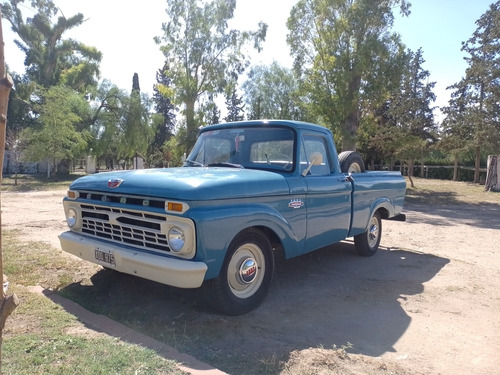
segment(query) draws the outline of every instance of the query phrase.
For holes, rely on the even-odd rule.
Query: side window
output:
[[[328,155],[327,144],[325,138],[322,136],[307,134],[303,136],[303,144],[300,163],[301,167],[301,171],[305,170],[312,161],[315,158],[321,155],[319,165],[313,165],[310,169],[309,175],[316,176],[328,175],[332,173],[330,161]]]

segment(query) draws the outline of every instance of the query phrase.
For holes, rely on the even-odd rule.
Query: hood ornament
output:
[[[113,178],[107,181],[107,187],[113,189],[119,187],[124,180],[120,178]]]

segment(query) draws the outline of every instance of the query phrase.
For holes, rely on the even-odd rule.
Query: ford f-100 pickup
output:
[[[355,151],[337,154],[331,131],[321,126],[300,122],[280,120],[263,120],[218,124],[202,128],[197,141],[182,167],[108,172],[81,177],[72,183],[63,202],[69,230],[59,236],[62,249],[83,259],[114,270],[180,288],[204,288],[210,302],[217,311],[232,315],[244,314],[257,307],[267,295],[274,274],[275,256],[278,252],[286,258],[295,257],[352,237],[357,251],[364,256],[371,256],[377,251],[381,239],[382,219],[405,220],[402,212],[406,187],[405,181],[399,172],[366,171],[361,157]]]

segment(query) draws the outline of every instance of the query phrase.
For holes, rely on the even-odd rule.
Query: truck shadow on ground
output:
[[[382,247],[374,257],[366,258],[356,256],[352,242],[346,241],[291,260],[279,260],[270,293],[259,308],[244,316],[232,317],[219,315],[207,307],[200,290],[183,290],[162,285],[135,277],[104,270],[98,272],[91,277],[92,285],[74,283],[59,292],[90,310],[107,316],[229,373],[262,373],[262,363],[271,358],[286,362],[291,351],[320,347],[328,348],[352,345],[351,352],[374,356],[393,351],[393,346],[408,328],[411,318],[404,309],[406,297],[423,293],[423,284],[436,276],[450,260],[432,255]]]

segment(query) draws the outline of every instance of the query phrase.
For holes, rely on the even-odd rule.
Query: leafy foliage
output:
[[[308,93],[310,115],[318,118],[342,138],[342,150],[355,149],[357,132],[361,115],[375,103],[383,101],[387,94],[387,89],[397,76],[398,69],[394,69],[402,50],[402,46],[398,35],[390,32],[393,21],[393,8],[399,4],[403,14],[409,14],[409,2],[401,0],[300,0],[293,8],[287,23],[290,32],[287,38],[294,61],[294,68],[302,85],[302,90]]]
[[[57,170],[57,161],[61,159],[71,159],[75,157],[86,147],[89,133],[77,131],[76,126],[81,120],[80,114],[87,104],[82,96],[71,89],[64,86],[54,86],[48,89],[39,90],[38,93],[40,99],[36,107],[39,114],[39,127],[26,129],[22,137],[26,143],[25,157],[29,160],[36,160],[51,159],[54,170]]]
[[[59,16],[56,21],[52,20],[60,10],[50,1],[32,1],[32,5],[39,11],[32,18],[24,20],[18,4],[24,1],[12,0],[3,4],[4,16],[10,23],[13,31],[20,37],[14,42],[26,55],[25,64],[28,77],[44,87],[49,87],[61,83],[85,93],[88,86],[95,86],[99,71],[99,65],[102,55],[97,49],[71,39],[63,39],[63,34],[80,25],[84,22],[84,16],[80,13],[67,18],[63,15]]]
[[[236,121],[240,121],[244,120],[244,104],[242,98],[238,96],[236,90],[233,90],[231,94],[226,98],[226,105],[228,112],[227,116],[225,117],[225,121],[229,122]]]
[[[443,110],[447,116],[443,123],[444,135],[442,143],[443,149],[452,152],[456,158],[472,149],[475,155],[475,182],[479,182],[479,170],[481,158],[488,152],[498,153],[500,149],[500,30],[500,0],[491,5],[489,9],[476,23],[478,27],[471,38],[463,44],[462,50],[470,56],[466,58],[469,65],[462,80],[450,88],[454,90],[448,107]]]
[[[135,72],[133,79],[133,86],[126,110],[124,119],[121,123],[122,131],[123,135],[120,139],[119,148],[119,157],[127,160],[139,155],[143,157],[146,153],[151,137],[151,130],[149,126],[149,111],[147,98],[142,97],[140,91],[138,74]]]
[[[99,86],[92,97],[92,117],[90,121],[90,131],[92,135],[92,143],[89,145],[92,152],[98,159],[98,161],[103,162],[107,168],[113,169],[118,156],[121,133],[119,124],[123,121],[124,114],[127,108],[128,98],[127,94],[105,79]]]
[[[252,67],[248,75],[248,79],[243,83],[242,88],[245,93],[245,99],[248,110],[248,119],[272,119],[274,118],[298,120],[303,118],[299,96],[299,91],[298,83],[292,71],[281,66],[277,62],[273,62],[270,66],[261,65]]]
[[[167,10],[169,21],[163,24],[163,36],[155,38],[165,56],[175,95],[175,104],[183,106],[183,112],[185,117],[186,135],[184,146],[186,151],[193,145],[197,134],[197,125],[195,121],[196,107],[202,96],[227,92],[248,65],[248,58],[244,52],[244,47],[253,41],[253,46],[259,50],[262,42],[266,37],[267,25],[259,23],[257,31],[240,31],[228,28],[228,21],[233,18],[237,0],[214,0],[210,2],[206,2],[199,0],[167,0]]]
[[[158,72],[152,100],[140,93],[138,81],[130,93],[120,90],[109,81],[98,82],[101,53],[95,48],[65,37],[68,31],[77,29],[85,21],[81,12],[66,18],[51,0],[2,0],[2,14],[17,35],[16,43],[25,54],[26,75],[13,74],[15,86],[11,92],[8,117],[8,148],[29,146],[25,156],[41,158],[44,153],[40,140],[52,137],[59,140],[60,148],[50,153],[51,157],[72,158],[92,153],[109,168],[115,168],[120,159],[126,160],[140,152],[151,166],[178,165],[193,143],[200,126],[221,121],[217,97],[224,93],[228,111],[225,120],[276,118],[303,120],[323,124],[331,129],[341,150],[359,148],[369,162],[393,163],[398,159],[411,165],[437,149],[433,147],[439,137],[439,150],[457,165],[462,160],[476,160],[476,182],[480,165],[488,153],[500,153],[500,83],[499,1],[494,2],[476,23],[478,29],[463,45],[469,65],[462,80],[451,86],[453,92],[439,136],[433,116],[434,82],[428,83],[429,73],[423,69],[423,51],[406,51],[397,34],[391,31],[395,10],[408,16],[410,5],[407,0],[299,0],[292,10],[287,23],[289,31],[287,39],[294,62],[293,71],[276,64],[252,67],[242,87],[243,97],[236,95],[237,82],[250,65],[248,53],[252,47],[260,51],[268,26],[260,22],[252,32],[229,28],[236,6],[236,0],[167,0],[166,21],[162,27],[162,35],[155,39],[165,57],[165,64]],[[67,89],[65,102],[73,102],[70,108],[62,104],[60,111],[69,110],[66,121],[47,114],[57,112],[52,95]],[[29,5],[35,10],[29,19],[20,10]]]

